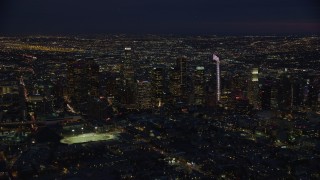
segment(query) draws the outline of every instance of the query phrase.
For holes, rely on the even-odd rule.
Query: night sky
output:
[[[9,34],[87,34],[128,33],[140,34],[149,33],[172,34],[273,34],[277,33],[281,34],[294,33],[320,33],[320,2],[317,0],[0,0],[0,34],[4,35]]]

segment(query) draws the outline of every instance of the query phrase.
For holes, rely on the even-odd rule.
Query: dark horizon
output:
[[[206,33],[86,33],[88,34],[82,33],[18,33],[0,33],[0,37],[8,38],[15,37],[66,37],[70,36],[71,37],[93,37],[116,36],[132,37],[147,36],[153,36],[174,37],[172,36],[179,37],[189,37],[200,36],[207,37],[205,36],[214,37],[214,36],[221,37],[247,37],[251,36],[256,37],[254,36],[261,37],[273,37],[271,36],[280,37],[285,37],[290,36],[294,37],[313,36],[319,36],[320,32],[317,32],[313,33],[210,33],[204,34]]]
[[[160,34],[195,35],[199,34],[246,35],[303,34],[320,34],[320,4],[314,0],[301,1],[299,0],[283,0],[279,1],[273,0],[256,2],[252,0],[247,0],[239,2],[235,0],[222,1],[220,0],[213,1],[203,0],[197,2],[192,0],[158,1],[159,0],[133,2],[126,0],[116,1],[112,0],[107,2],[99,0],[95,0],[88,3],[84,0],[74,1],[51,0],[43,1],[31,0],[27,2],[19,0],[14,2],[5,0],[0,3],[0,22],[2,26],[0,29],[0,35],[34,35],[38,34],[49,35],[57,35],[62,34],[66,35],[119,34]]]

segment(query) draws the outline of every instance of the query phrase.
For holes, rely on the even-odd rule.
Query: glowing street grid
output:
[[[72,136],[67,137],[63,138],[60,142],[64,144],[75,144],[91,142],[104,141],[113,140],[117,140],[118,138],[118,133],[114,132],[110,133],[111,132],[107,133],[89,133]]]

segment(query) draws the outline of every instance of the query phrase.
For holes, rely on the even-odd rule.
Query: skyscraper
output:
[[[270,105],[271,109],[277,109],[278,107],[278,100],[277,102],[278,91],[277,87],[275,85],[275,81],[274,81],[272,86],[271,89],[271,93],[270,97],[271,95],[270,99],[271,99]]]
[[[151,78],[152,91],[153,101],[153,106],[157,107],[161,107],[163,104],[165,100],[165,69],[162,67],[154,67],[152,71]]]
[[[189,99],[188,99],[191,92],[191,90],[190,92],[191,86],[189,82],[188,84],[187,65],[187,58],[183,56],[176,59],[176,65],[174,66],[169,69],[169,82],[168,86],[169,94],[168,99],[169,97],[169,102],[173,104],[180,103],[188,103]]]
[[[292,107],[292,87],[289,74],[288,76],[285,74],[281,76],[278,85],[278,98],[277,96],[278,101],[278,105],[280,109],[284,110],[285,109],[290,109],[288,108]]]
[[[73,62],[72,62],[68,64],[67,81],[67,90],[65,95],[72,98],[73,99],[78,103],[84,102],[86,101],[88,96],[98,96],[99,94],[99,65],[98,65],[92,60],[90,61],[81,60]]]
[[[105,89],[104,87],[105,92],[105,96],[111,100],[117,102],[118,104],[121,100],[121,94],[122,82],[120,78],[120,74],[118,73],[113,73],[109,72],[104,75],[104,81]]]
[[[298,77],[294,78],[293,77],[291,84],[291,93],[292,97],[291,97],[292,99],[291,104],[293,107],[294,108],[299,107],[303,105],[303,90],[302,92],[303,88],[304,84],[305,84],[302,78],[296,78]]]
[[[205,86],[204,81],[204,67],[200,66],[198,66],[195,71],[194,74],[194,104],[197,105],[204,105],[205,99],[204,100],[205,95],[205,91],[204,86]]]
[[[151,89],[152,87],[150,82],[148,81],[137,81],[137,107],[140,109],[151,109],[152,107],[152,98]]]
[[[260,109],[261,107],[261,105],[259,95],[259,81],[258,76],[259,78],[259,72],[258,68],[253,68],[251,72],[251,78],[248,85],[248,95],[249,103],[256,109]]]
[[[188,77],[187,74],[187,58],[185,57],[178,57],[176,61],[176,70],[178,70],[179,74],[179,80],[181,96],[180,99],[182,102],[187,103],[188,101],[188,97],[189,91],[188,93],[189,85],[187,82]]]
[[[272,81],[269,76],[268,78],[263,79],[263,80],[260,90],[259,95],[260,93],[261,105],[261,109],[266,110],[270,110],[271,108],[271,97],[272,85]]]
[[[130,47],[126,47],[124,50],[124,58],[123,63],[122,67],[123,65],[122,71],[124,78],[127,82],[128,83],[134,83],[134,68],[132,63],[133,59],[133,53],[131,48]]]
[[[181,99],[180,101],[182,95],[180,83],[180,74],[177,68],[175,67],[171,67],[169,71],[169,98],[170,103],[174,104],[181,101]]]
[[[180,74],[179,77],[180,75],[180,84],[182,85],[186,85],[187,77],[187,58],[185,57],[180,57],[178,58],[177,58],[176,62],[176,66]]]
[[[88,79],[90,84],[89,85],[89,95],[91,96],[98,97],[100,93],[99,92],[99,65],[93,61],[93,58],[92,60],[88,62]]]
[[[121,73],[122,79],[122,83],[120,91],[121,100],[119,101],[124,105],[128,106],[132,106],[135,104],[136,100],[136,90],[135,73],[134,68],[132,63],[133,59],[133,53],[131,48],[130,47],[126,47],[124,50],[124,54],[122,64]]]
[[[219,102],[221,97],[221,91],[220,76],[220,61],[219,57],[213,54],[213,59],[216,63],[216,71],[217,87],[217,93],[216,91],[217,95],[217,102]]]

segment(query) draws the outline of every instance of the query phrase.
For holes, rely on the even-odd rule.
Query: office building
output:
[[[205,101],[205,92],[204,85],[205,87],[204,76],[204,67],[200,66],[197,66],[195,71],[194,74],[194,104],[197,105],[204,105]]]
[[[165,102],[166,93],[165,84],[165,68],[160,66],[158,67],[154,67],[151,74],[151,81],[152,91],[153,103],[152,103],[154,107],[161,107]]]
[[[67,90],[65,95],[72,99],[77,103],[86,102],[88,97],[91,96],[95,96],[95,97],[99,96],[99,67],[93,60],[91,61],[80,60],[78,61],[72,62],[68,64],[67,79]]]
[[[260,90],[259,85],[259,72],[258,68],[253,68],[251,72],[251,78],[249,82],[248,83],[248,99],[250,104],[254,106],[252,107],[255,109],[260,109],[261,107],[261,103],[259,93]]]
[[[147,81],[137,81],[137,107],[140,109],[151,109],[152,107],[152,95],[151,91],[152,85],[151,87],[151,82]]]
[[[133,53],[131,47],[126,47],[124,50],[123,58],[120,70],[120,75],[121,75],[120,79],[121,81],[118,87],[120,99],[120,103],[125,106],[130,108],[134,106],[136,102],[136,96],[137,90],[135,78],[135,73],[134,68],[132,63],[133,59]]]

